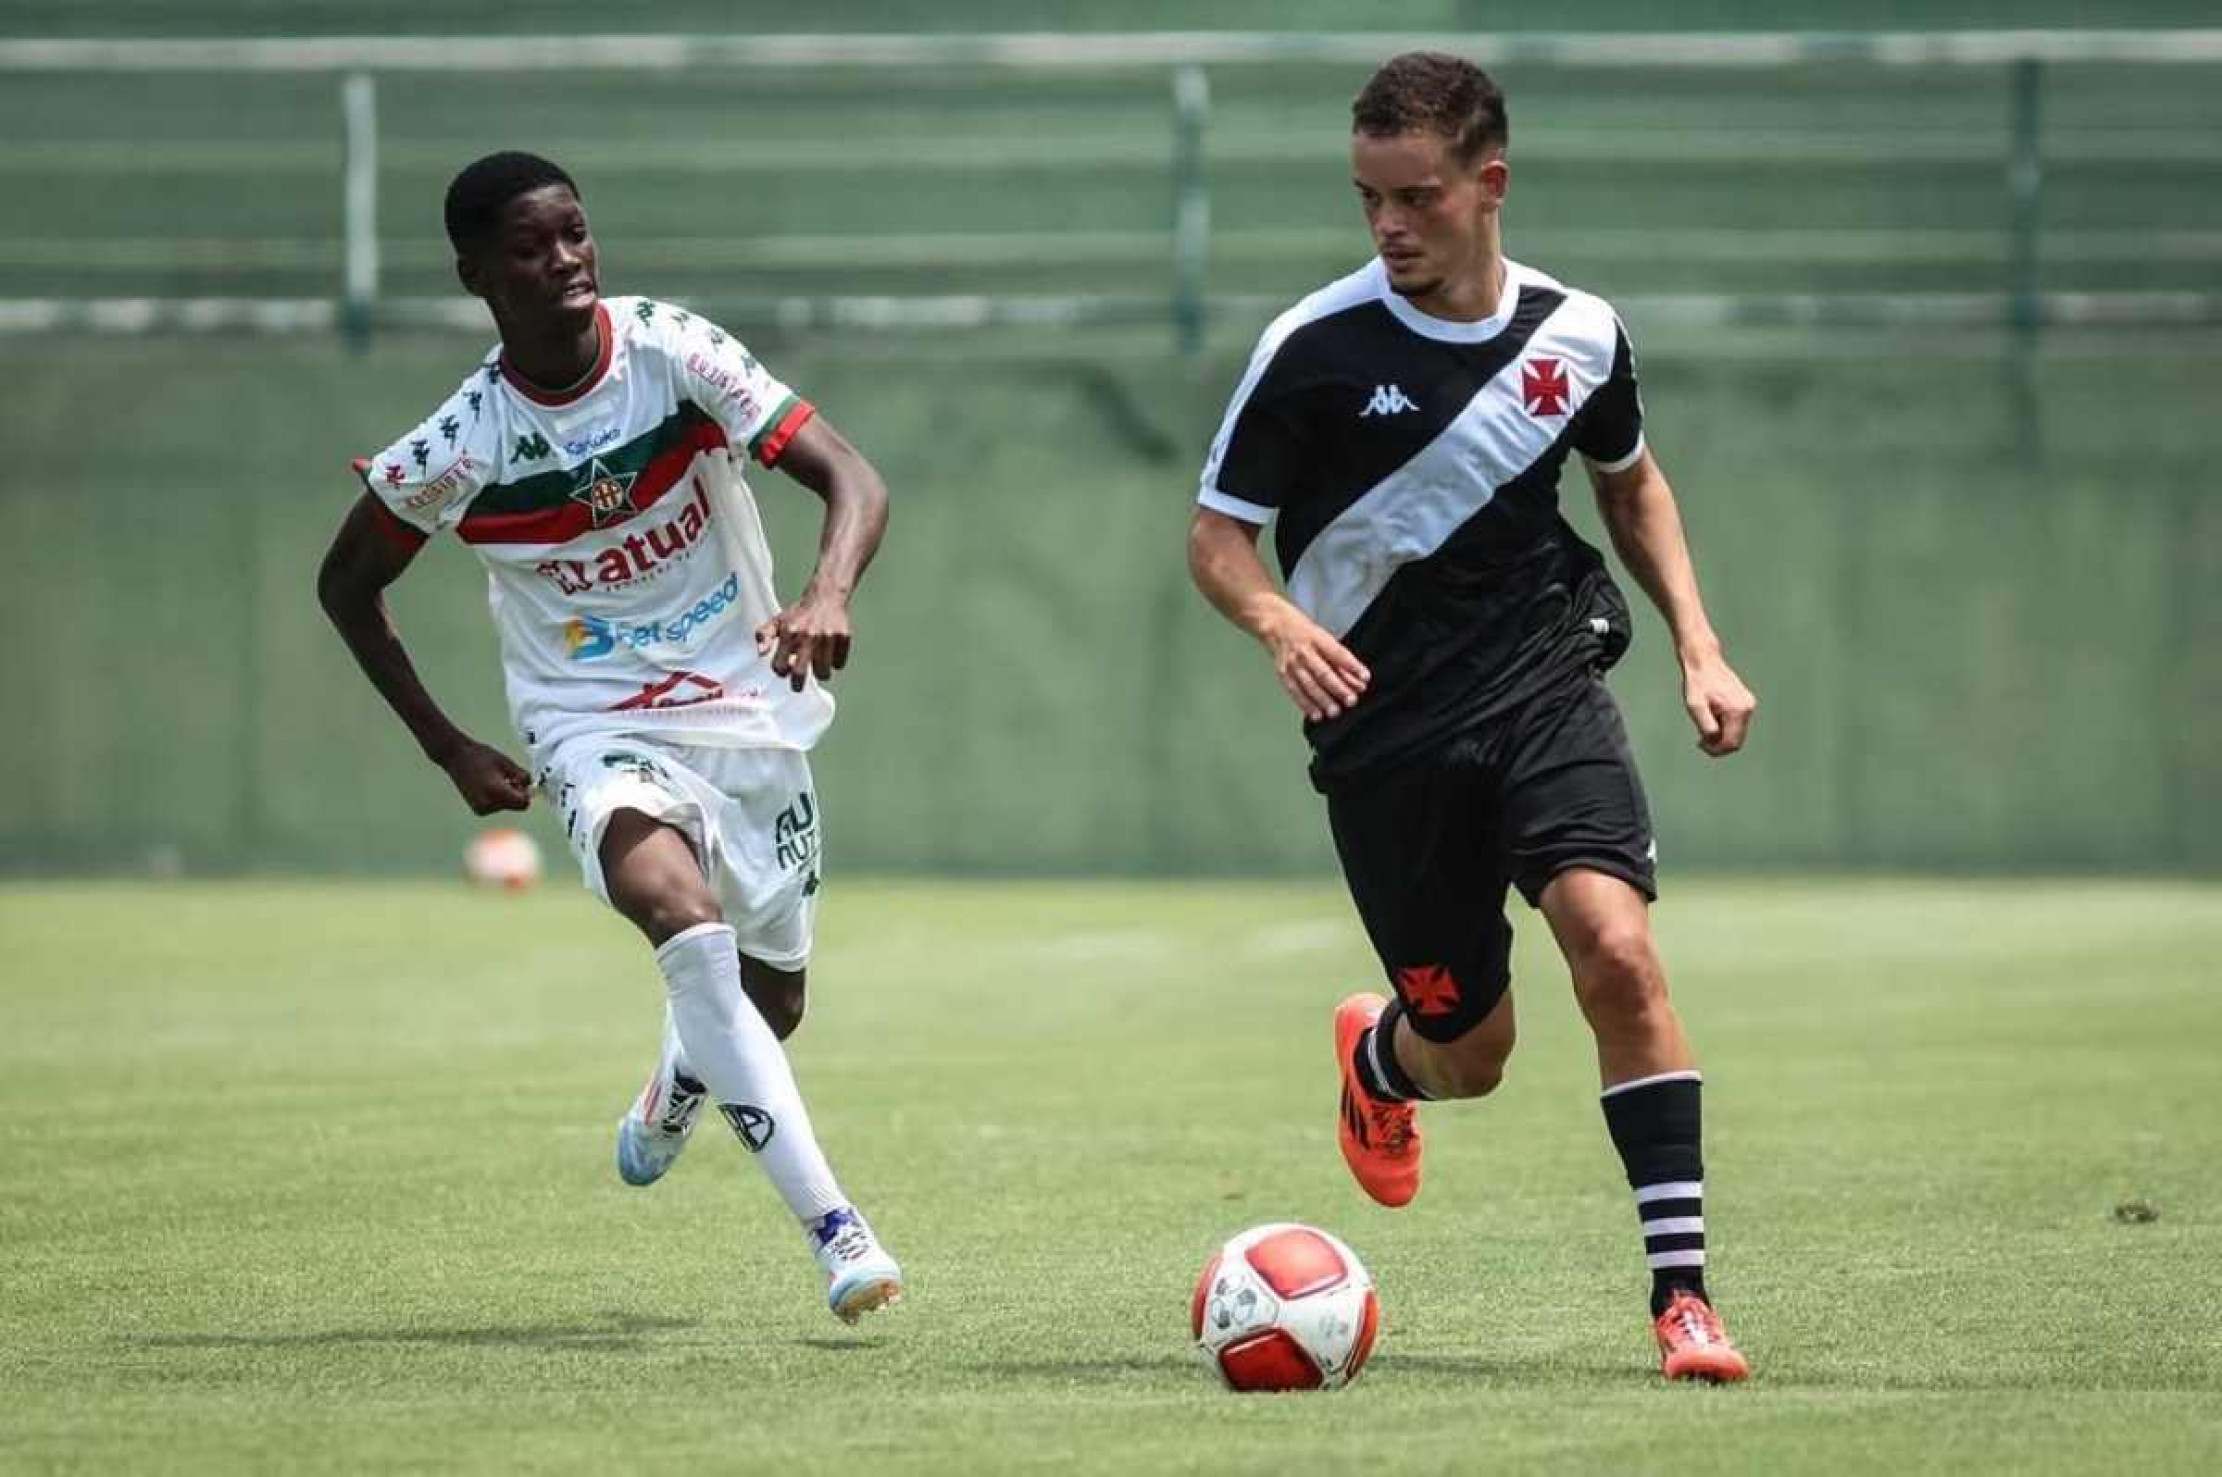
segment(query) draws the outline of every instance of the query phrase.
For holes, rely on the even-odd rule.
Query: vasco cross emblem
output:
[[[584,504],[591,515],[593,527],[598,529],[621,521],[634,512],[629,495],[638,473],[613,474],[596,458],[590,462],[579,484],[568,493],[569,499]]]
[[[1522,364],[1522,384],[1523,402],[1530,415],[1540,417],[1565,415],[1570,388],[1563,364],[1557,358],[1537,357]]]

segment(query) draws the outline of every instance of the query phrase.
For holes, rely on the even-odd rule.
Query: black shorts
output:
[[[1351,894],[1386,973],[1415,1028],[1425,1039],[1448,1042],[1461,1036],[1488,1015],[1508,986],[1512,926],[1503,909],[1508,883],[1533,907],[1553,875],[1578,865],[1623,878],[1650,899],[1657,896],[1649,812],[1618,710],[1601,679],[1584,671],[1480,727],[1394,765],[1336,781],[1325,790],[1331,827]]]

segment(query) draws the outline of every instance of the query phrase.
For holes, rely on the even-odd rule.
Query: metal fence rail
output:
[[[717,305],[740,322],[953,328],[1093,322],[1170,321],[1183,349],[1196,349],[1211,318],[1248,309],[1240,299],[1209,293],[1206,270],[1213,238],[1206,157],[1212,103],[1208,69],[1367,63],[1413,47],[1453,50],[1485,64],[1607,69],[1777,69],[1816,64],[1997,69],[2009,98],[2003,154],[1996,158],[2009,227],[1996,293],[1694,295],[1653,301],[1654,313],[1676,322],[1888,325],[1907,322],[2010,323],[2030,340],[2046,325],[2090,322],[2210,324],[2222,319],[2222,293],[2188,292],[2049,293],[2039,289],[2046,159],[2039,127],[2049,70],[2072,66],[2222,64],[2222,29],[1696,34],[1259,34],[1216,32],[1122,34],[385,37],[220,40],[0,39],[0,74],[336,74],[343,127],[341,296],[338,300],[202,298],[0,298],[0,332],[347,331],[359,338],[381,325],[481,325],[462,305],[383,296],[379,281],[377,75],[417,73],[970,70],[991,72],[1168,74],[1176,119],[1165,157],[1175,190],[1172,229],[1094,246],[1093,250],[1164,253],[1167,287],[1163,295],[800,297]],[[1947,138],[1925,144],[1938,159],[1980,161],[1982,142]],[[2190,260],[2214,259],[2212,233],[2180,233]],[[1042,232],[1012,249],[1056,252],[1061,238]],[[960,170],[978,162],[954,155],[914,164]],[[2148,234],[2135,250],[2167,246]]]

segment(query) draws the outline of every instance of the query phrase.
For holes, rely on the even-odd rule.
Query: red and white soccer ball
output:
[[[541,878],[542,864],[538,846],[528,834],[515,828],[498,827],[481,831],[467,846],[464,857],[464,874],[474,885],[520,892],[534,885]]]
[[[1380,1304],[1369,1273],[1346,1243],[1325,1232],[1296,1223],[1274,1223],[1248,1229],[1229,1240],[1208,1262],[1192,1298],[1191,1327],[1202,1355],[1230,1388],[1240,1391],[1338,1389],[1355,1381],[1370,1355],[1380,1326]]]

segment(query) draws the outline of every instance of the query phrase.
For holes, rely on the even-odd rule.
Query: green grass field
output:
[[[2222,1463],[2222,1109],[2216,1102],[2222,887],[2186,883],[1671,882],[1658,922],[1707,1069],[1716,1289],[1760,1373],[1737,1390],[1665,1389],[1650,1370],[1633,1215],[1599,1122],[1585,1041],[1539,926],[1522,927],[1523,1044],[1504,1094],[1486,1105],[1431,1110],[1428,1188],[1408,1212],[1378,1211],[1348,1183],[1334,1149],[1326,1011],[1371,965],[1333,884],[835,884],[823,919],[817,1001],[795,1053],[823,1138],[912,1275],[909,1303],[855,1332],[830,1320],[792,1226],[721,1128],[649,1192],[621,1187],[610,1168],[610,1125],[650,1060],[661,992],[644,950],[565,879],[520,900],[438,884],[19,885],[0,891],[0,1470],[205,1470],[1403,1472],[1528,1470],[2216,1470]],[[1185,1347],[1189,1283],[1215,1241],[1251,1222],[1311,1219],[1350,1239],[1382,1284],[1387,1331],[1364,1381],[1336,1397],[1237,1398],[1216,1390]],[[2130,1199],[2158,1208],[2148,1224],[2113,1217]]]

